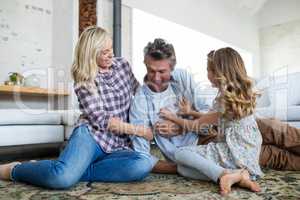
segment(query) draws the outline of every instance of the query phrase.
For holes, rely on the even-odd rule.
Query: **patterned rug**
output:
[[[212,183],[187,179],[176,175],[168,175],[152,174],[143,181],[134,183],[93,183],[91,184],[83,182],[79,183],[70,189],[65,191],[53,190],[48,190],[26,184],[0,181],[0,200],[19,199],[35,200],[48,199],[52,200],[65,199],[79,199],[86,200],[103,199],[107,200],[114,199],[137,199],[154,200],[158,199],[162,200],[171,199],[189,199],[207,199],[212,200],[219,199],[234,199],[238,200],[247,199],[262,199],[273,200],[277,199],[288,200],[300,199],[300,172],[265,170],[265,177],[259,181],[263,191],[259,193],[251,193],[246,190],[234,187],[232,193],[226,197],[222,198],[218,193],[218,186]]]

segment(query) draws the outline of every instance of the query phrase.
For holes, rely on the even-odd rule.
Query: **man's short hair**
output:
[[[157,38],[153,41],[155,42],[149,42],[145,48],[144,49],[144,63],[147,57],[149,57],[154,60],[158,60],[169,59],[171,68],[173,71],[175,64],[176,66],[176,57],[174,48],[172,44],[168,43],[163,39],[159,38]]]

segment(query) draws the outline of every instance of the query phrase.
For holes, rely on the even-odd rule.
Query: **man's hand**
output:
[[[170,121],[166,120],[165,120],[161,122],[157,122],[154,127],[155,130],[161,135],[165,137],[170,137],[182,134],[183,130],[183,129],[174,123]]]

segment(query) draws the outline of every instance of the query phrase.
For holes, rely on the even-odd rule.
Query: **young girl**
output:
[[[177,117],[177,115],[165,109],[160,112],[161,116],[181,126],[184,130],[189,131],[199,132],[204,125],[213,124],[218,124],[219,130],[219,142],[202,145],[179,148],[175,155],[180,167],[187,167],[195,169],[206,177],[220,184],[220,191],[222,195],[228,194],[231,190],[231,186],[236,183],[241,187],[245,187],[255,192],[260,191],[259,186],[249,178],[255,179],[262,175],[259,163],[259,157],[262,140],[260,133],[253,115],[256,99],[256,94],[252,88],[252,83],[246,72],[242,58],[233,48],[223,48],[216,51],[211,51],[208,55],[207,69],[208,73],[208,78],[214,87],[219,89],[218,95],[215,99],[212,111],[205,114],[194,111],[186,100],[180,102],[181,114],[192,116],[195,120],[190,120]],[[215,174],[210,173],[210,168],[207,163],[218,165],[219,173]]]
[[[141,180],[148,174],[152,167],[149,158],[132,150],[131,151],[129,135],[134,134],[150,139],[152,138],[152,131],[141,126],[134,126],[127,123],[128,117],[128,113],[131,99],[136,89],[139,85],[132,72],[129,64],[124,58],[113,58],[112,41],[107,32],[101,28],[97,27],[88,27],[81,35],[77,44],[72,69],[72,73],[74,81],[74,89],[79,102],[79,106],[82,113],[80,117],[77,125],[73,132],[68,144],[57,160],[43,160],[35,162],[25,162],[23,163],[15,162],[8,164],[0,165],[0,179],[18,181],[24,182],[48,188],[61,189],[69,188],[79,181],[99,181],[120,182]]]

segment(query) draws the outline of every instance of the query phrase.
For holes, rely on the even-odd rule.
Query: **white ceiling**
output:
[[[232,0],[234,4],[236,4],[237,5],[239,9],[243,9],[248,11],[251,15],[255,15],[256,13],[260,11],[260,10],[268,0]]]

